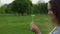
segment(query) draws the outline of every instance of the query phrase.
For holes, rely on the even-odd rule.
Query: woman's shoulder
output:
[[[60,34],[60,26],[57,26],[53,32],[53,34]]]
[[[49,34],[60,34],[60,26],[56,26]]]

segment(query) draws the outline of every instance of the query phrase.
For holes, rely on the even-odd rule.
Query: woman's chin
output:
[[[54,20],[55,20],[55,17],[52,16],[51,19]]]

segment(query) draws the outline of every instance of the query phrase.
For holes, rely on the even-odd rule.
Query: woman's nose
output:
[[[50,15],[54,13],[52,11],[48,11],[49,16]]]

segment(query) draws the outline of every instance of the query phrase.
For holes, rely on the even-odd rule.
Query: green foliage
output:
[[[30,12],[32,6],[32,2],[29,0],[16,0],[12,2],[11,10],[15,13],[19,13],[20,15],[20,12],[23,16],[24,13],[28,13]],[[29,12],[28,12],[28,11],[29,11]]]
[[[36,14],[47,14],[48,10],[47,12],[47,3],[40,3],[35,5],[33,4],[32,3],[30,0],[16,0],[14,1],[5,7],[6,6],[2,6],[0,9],[0,13],[4,13],[15,14],[21,14],[22,15],[27,14],[28,15],[33,13]]]
[[[10,4],[6,7],[5,12],[6,13],[12,13],[11,10],[11,4]]]
[[[34,13],[45,14],[47,14],[47,3],[41,3],[37,5],[34,5]]]
[[[5,6],[1,6],[3,7],[0,7],[0,13],[5,13]]]

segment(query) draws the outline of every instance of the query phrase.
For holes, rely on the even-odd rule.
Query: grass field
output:
[[[0,16],[0,34],[35,34],[32,32],[31,31],[30,29],[29,26],[31,22],[31,16]],[[37,15],[34,17],[34,21],[35,23],[39,28],[42,34],[47,34],[51,31],[53,27],[50,17],[47,15]]]

